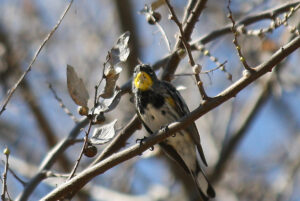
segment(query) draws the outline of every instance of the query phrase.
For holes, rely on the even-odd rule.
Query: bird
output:
[[[170,82],[159,80],[150,65],[144,64],[138,64],[134,70],[132,85],[132,91],[134,98],[135,106],[138,116],[148,133],[152,135],[160,129],[190,113],[186,103],[180,94]],[[194,121],[185,129],[179,131],[160,143],[159,145],[167,156],[174,160],[188,175],[190,175],[195,183],[201,198],[205,201],[215,197],[215,191],[206,176],[200,165],[200,161],[197,157],[197,151],[199,154],[202,162],[206,167],[207,165],[206,159],[200,141],[200,136]]]

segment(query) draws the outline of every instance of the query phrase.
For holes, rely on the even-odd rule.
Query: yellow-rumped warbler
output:
[[[158,80],[158,79],[155,73],[149,65],[140,64],[135,67],[132,88],[135,99],[135,104],[139,118],[142,120],[144,126],[149,133],[152,134],[164,126],[175,121],[188,114],[189,110],[185,102],[177,90],[168,82]],[[203,163],[207,166],[207,164],[200,141],[200,137],[197,129],[195,123],[191,123],[187,128],[176,133],[175,137],[170,137],[159,144],[164,152],[171,158],[177,162],[186,172],[187,174],[191,175],[196,184],[202,199],[205,200],[215,197],[215,191],[208,181],[198,162],[196,150],[197,149],[201,158]]]

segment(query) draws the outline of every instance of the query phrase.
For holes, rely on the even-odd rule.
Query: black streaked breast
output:
[[[144,108],[146,108],[148,104],[152,104],[154,107],[158,109],[159,108],[163,105],[165,101],[163,96],[150,90],[146,90],[148,91],[139,91],[137,97],[138,97],[137,101],[139,109],[141,114],[144,114]]]

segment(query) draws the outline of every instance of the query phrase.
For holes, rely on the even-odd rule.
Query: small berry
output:
[[[99,113],[101,114],[97,114],[95,118],[95,124],[101,124],[105,121],[105,117],[104,117],[103,113]]]
[[[156,12],[151,13],[153,14],[148,14],[146,15],[146,19],[149,24],[154,25],[154,24],[159,22],[161,18],[161,17],[160,13]]]
[[[193,70],[194,74],[199,74],[201,72],[202,68],[203,67],[199,64],[197,64],[193,66]]]
[[[89,108],[86,106],[82,106],[78,107],[78,113],[82,116],[87,116],[89,111]]]
[[[94,145],[88,144],[85,148],[83,152],[85,156],[90,157],[94,157],[97,153],[97,149]]]

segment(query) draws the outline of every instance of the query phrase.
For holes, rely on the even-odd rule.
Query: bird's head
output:
[[[149,90],[153,85],[154,81],[158,80],[155,73],[149,65],[144,64],[140,64],[136,66],[134,70],[133,85],[134,85],[133,87],[139,90],[144,91]]]

